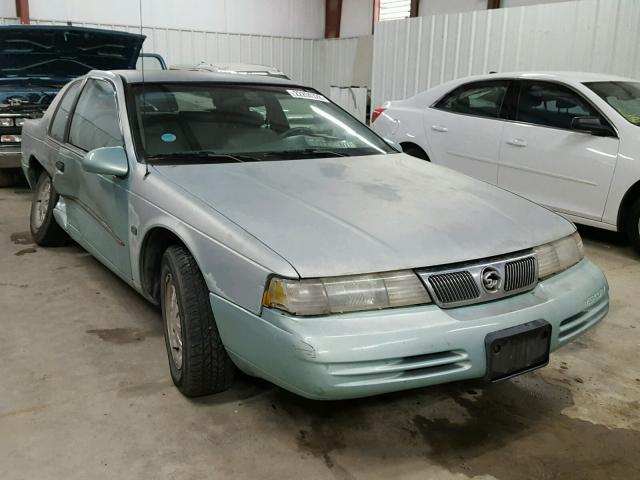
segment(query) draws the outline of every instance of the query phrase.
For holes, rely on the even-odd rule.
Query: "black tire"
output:
[[[403,146],[403,153],[405,153],[414,157],[419,158],[423,160],[430,161],[430,160],[428,156],[424,150],[418,146],[413,144],[409,145]]]
[[[0,187],[10,187],[14,185],[16,180],[16,176],[14,170],[15,169],[0,169]]]
[[[230,387],[235,376],[236,368],[227,353],[221,340],[209,300],[209,291],[202,275],[194,259],[183,246],[174,245],[167,249],[162,258],[160,284],[161,302],[165,339],[172,380],[178,389],[187,397],[195,397],[224,391]],[[170,335],[170,317],[173,311],[177,314],[172,316],[179,322],[180,349],[172,347]],[[167,298],[174,292],[178,311],[172,310],[172,300]],[[177,329],[171,329],[172,335]],[[174,361],[174,355],[179,359]]]
[[[625,229],[628,237],[633,248],[640,254],[640,198],[635,201],[635,202],[628,211],[626,220],[625,225]]]
[[[47,247],[64,246],[68,241],[68,235],[58,224],[53,216],[53,211],[59,197],[53,186],[51,179],[44,170],[40,175],[35,187],[32,202],[30,216],[30,226],[31,234],[34,240],[38,245]],[[48,196],[45,192],[48,187]]]

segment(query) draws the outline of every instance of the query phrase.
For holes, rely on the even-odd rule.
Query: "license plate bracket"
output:
[[[535,320],[524,324],[490,333],[485,338],[485,345],[487,365],[485,380],[495,382],[503,380],[546,366],[549,361],[551,330],[551,325],[543,320]]]

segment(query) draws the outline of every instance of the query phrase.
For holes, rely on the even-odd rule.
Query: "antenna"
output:
[[[144,118],[146,105],[145,78],[145,61],[144,54],[144,40],[141,49],[141,64],[142,86],[142,100],[141,119],[144,123]],[[143,14],[142,16],[143,9],[142,4],[142,0],[139,0],[139,8],[140,30],[140,34],[143,35]],[[150,173],[146,156],[143,156],[143,158],[145,169],[144,180]],[[141,139],[143,143],[143,150],[144,150],[145,144],[144,133],[143,134]],[[141,132],[144,132],[144,127],[141,124],[140,128]]]

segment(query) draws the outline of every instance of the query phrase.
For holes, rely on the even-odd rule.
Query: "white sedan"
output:
[[[372,112],[373,129],[386,139],[400,144],[405,152],[454,169],[521,195],[564,215],[574,222],[626,233],[634,247],[640,252],[640,82],[631,79],[590,73],[530,73],[492,74],[459,79],[433,88],[405,100],[389,102]]]

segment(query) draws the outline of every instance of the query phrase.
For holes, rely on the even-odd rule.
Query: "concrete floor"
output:
[[[183,398],[170,381],[159,312],[80,248],[43,249],[35,246],[28,233],[29,191],[0,188],[0,472],[1,479],[201,479],[205,478],[320,479],[405,479],[583,479],[640,478],[640,259],[615,234],[582,229],[588,255],[605,270],[611,286],[612,306],[606,322],[554,355],[548,368],[490,387],[460,384],[411,391],[356,401],[320,403],[305,400],[258,380],[243,377],[225,394],[194,400]]]

